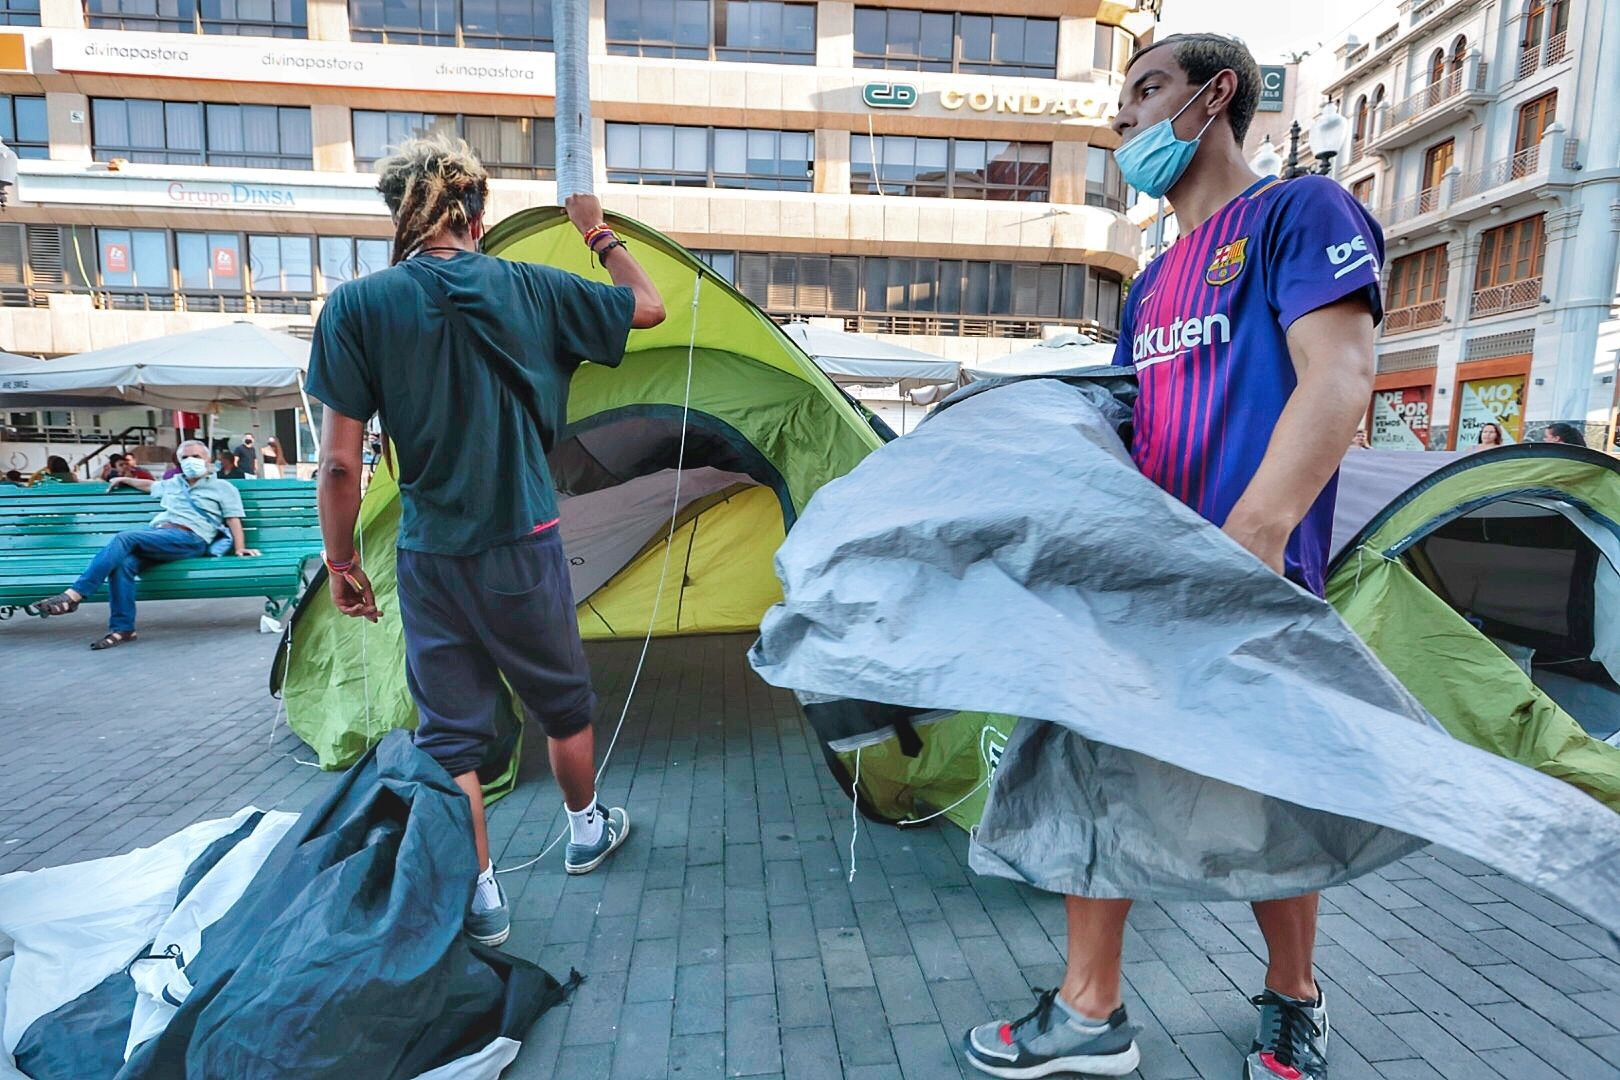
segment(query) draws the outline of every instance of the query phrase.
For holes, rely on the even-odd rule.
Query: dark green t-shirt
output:
[[[307,392],[345,416],[364,421],[376,413],[395,446],[403,503],[398,545],[408,550],[457,555],[474,554],[525,535],[558,517],[554,486],[532,417],[480,352],[494,341],[522,364],[552,439],[562,432],[570,375],[584,361],[614,366],[622,360],[636,301],[630,288],[602,285],[554,268],[463,252],[448,258],[417,257],[437,278],[470,327],[476,341],[455,332],[438,305],[403,267],[393,267],[341,285],[328,299],[315,328],[307,382]]]

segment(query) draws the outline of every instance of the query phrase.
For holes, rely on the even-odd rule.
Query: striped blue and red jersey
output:
[[[1376,321],[1383,314],[1377,289],[1384,244],[1379,224],[1342,187],[1325,177],[1309,176],[1286,181],[1265,177],[1176,242],[1136,277],[1124,308],[1115,365],[1135,365],[1141,386],[1134,417],[1133,459],[1144,474],[1213,523],[1221,526],[1257,471],[1297,379],[1285,336],[1299,317],[1349,296],[1364,295]],[[1290,538],[1285,555],[1286,576],[1321,596],[1323,591],[1337,481],[1335,475]]]

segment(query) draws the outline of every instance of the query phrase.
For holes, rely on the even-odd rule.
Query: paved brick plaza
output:
[[[572,965],[589,976],[574,1000],[541,1020],[510,1077],[774,1076],[930,1079],[962,1075],[955,1044],[967,1024],[1031,1007],[1030,987],[1054,986],[1061,976],[1062,910],[1055,898],[967,872],[964,834],[949,824],[903,832],[863,827],[856,845],[858,874],[846,884],[850,806],[828,776],[791,700],[750,675],[742,637],[657,641],[602,791],[631,811],[633,838],[601,873],[567,879],[558,849],[531,870],[504,876],[516,917],[509,947],[564,976]],[[103,630],[104,606],[51,622],[19,618],[0,625],[0,873],[121,852],[244,805],[297,809],[320,795],[332,778],[296,761],[308,753],[275,719],[265,677],[275,638],[255,633],[259,606],[250,600],[143,604],[140,642],[100,655],[86,647]],[[1620,1078],[1620,950],[1605,933],[1542,896],[1457,855],[1433,850],[1325,897],[1318,957],[1333,1017],[1333,1080]],[[1140,1078],[1235,1080],[1254,1022],[1247,996],[1260,988],[1259,937],[1242,904],[1139,905],[1127,941],[1128,1001],[1144,1055]],[[562,822],[542,754],[530,751],[522,787],[491,812],[497,861],[513,865],[537,853]],[[603,706],[602,745],[619,710],[638,645],[592,647]]]

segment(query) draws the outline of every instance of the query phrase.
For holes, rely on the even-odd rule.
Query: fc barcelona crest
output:
[[[1206,270],[1205,280],[1208,285],[1215,286],[1224,285],[1236,279],[1241,273],[1245,265],[1248,237],[1244,237],[1222,246],[1216,250],[1214,259]]]

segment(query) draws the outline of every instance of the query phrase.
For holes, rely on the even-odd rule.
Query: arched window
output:
[[[1466,59],[1468,48],[1466,36],[1460,34],[1453,43],[1451,51],[1450,68],[1452,72],[1461,72]]]
[[[1436,49],[1430,59],[1428,69],[1428,85],[1432,87],[1439,85],[1445,75],[1446,63],[1446,55],[1444,49]]]
[[[1546,10],[1546,0],[1527,0],[1523,20],[1522,46],[1525,51],[1532,51],[1538,49],[1544,39],[1544,25]]]
[[[1377,109],[1384,103],[1386,95],[1385,87],[1380,84],[1375,90],[1372,98],[1371,105],[1373,112],[1376,114]]]
[[[1363,95],[1357,100],[1353,131],[1353,142],[1361,143],[1368,134],[1369,120],[1369,105],[1367,95]]]

